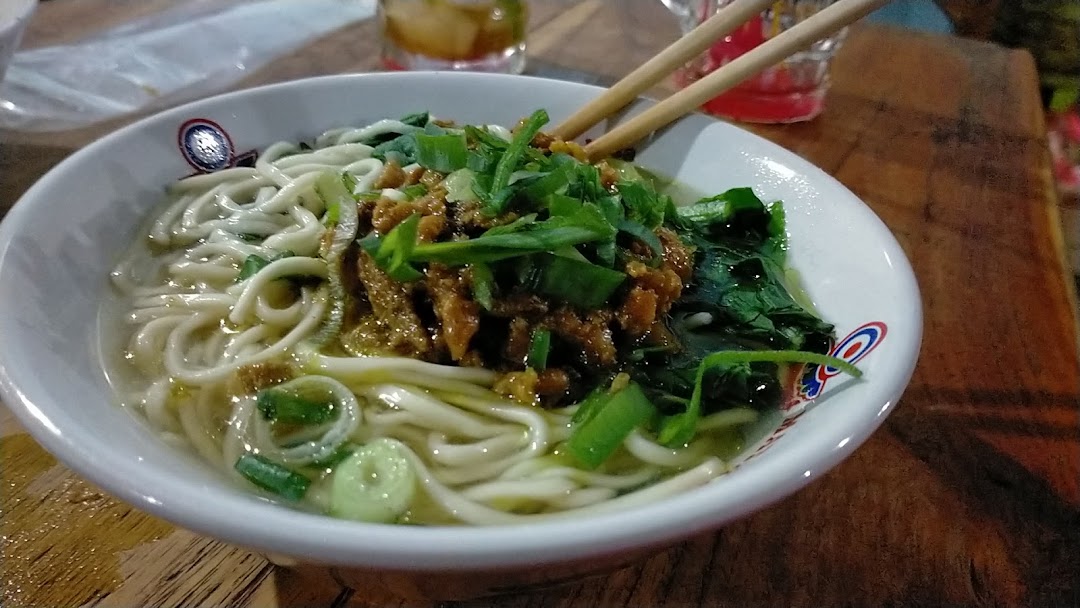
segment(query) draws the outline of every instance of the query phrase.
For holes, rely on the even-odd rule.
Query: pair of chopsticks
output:
[[[891,0],[840,0],[788,30],[735,59],[588,144],[584,149],[590,161],[596,161],[635,143],[643,137],[696,110],[707,101],[821,39],[825,38],[886,4]],[[551,134],[565,140],[573,139],[631,102],[641,93],[654,85],[704,51],[718,39],[732,32],[752,17],[773,4],[775,0],[736,0],[628,75],[603,94],[583,107],[554,129]]]

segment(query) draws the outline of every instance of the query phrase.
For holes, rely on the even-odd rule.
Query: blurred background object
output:
[[[1075,94],[1080,90],[1080,0],[1011,0],[1000,2],[991,36],[991,40],[1010,47],[1028,49],[1034,56],[1038,67],[1045,100],[1047,104],[1062,91],[1072,91],[1072,105],[1076,102]]]
[[[23,33],[36,7],[36,0],[0,0],[0,83],[4,80],[6,69],[11,58],[20,44]]]
[[[789,123],[810,120],[819,115],[824,108],[829,82],[828,75],[829,65],[847,32],[845,28],[836,34],[821,40],[707,102],[703,108],[708,113],[738,121],[760,123]],[[686,86],[802,22],[832,4],[836,0],[780,0],[727,36],[715,42],[710,49],[680,72],[677,78],[680,86]],[[664,0],[664,4],[678,16],[684,35],[734,0]]]
[[[525,68],[525,35],[528,18],[527,3],[523,0],[379,0],[378,16],[382,38],[382,60],[385,67],[394,70],[462,70],[511,73],[520,74]]]
[[[75,42],[22,50],[15,54],[0,89],[0,127],[25,131],[57,131],[77,128],[145,109],[162,108],[221,91],[272,60],[327,33],[375,14],[374,0],[173,0],[153,14],[138,16]]]
[[[955,26],[949,15],[932,0],[895,0],[866,18],[869,22],[890,24],[928,32],[944,34],[951,34],[955,32]]]
[[[1048,111],[1047,126],[1055,180],[1061,201],[1060,207],[1064,228],[1066,244],[1077,281],[1080,286],[1080,104],[1080,0],[1000,0],[990,37],[992,40],[1006,46],[1028,49],[1033,55],[1038,67],[1043,99]]]

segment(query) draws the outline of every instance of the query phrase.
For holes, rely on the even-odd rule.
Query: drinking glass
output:
[[[784,123],[810,120],[822,112],[829,83],[828,76],[829,63],[847,33],[846,28],[836,34],[815,43],[809,48],[795,54],[704,104],[703,111],[739,121],[762,123]],[[685,86],[799,23],[831,4],[836,0],[780,0],[721,40],[679,72],[677,79],[681,86]],[[681,29],[685,34],[734,0],[661,0],[679,19]]]
[[[521,73],[525,66],[525,34],[527,22],[527,6],[524,0],[379,0],[378,17],[382,39],[382,61],[385,67],[396,70],[452,70]]]

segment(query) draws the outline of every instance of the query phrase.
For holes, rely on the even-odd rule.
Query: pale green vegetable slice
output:
[[[392,439],[376,439],[358,449],[334,469],[331,488],[330,509],[331,515],[346,519],[378,523],[392,523],[409,509],[416,491],[417,481],[416,473],[402,444]]]

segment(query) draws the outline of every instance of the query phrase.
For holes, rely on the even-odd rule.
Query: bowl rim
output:
[[[921,298],[914,272],[896,238],[870,208],[838,181],[805,159],[753,133],[729,124],[769,150],[773,157],[811,179],[826,181],[849,195],[848,203],[860,214],[890,259],[897,280],[911,297],[906,303],[906,324],[889,332],[903,366],[893,378],[884,378],[867,397],[877,408],[866,405],[859,414],[787,448],[784,457],[758,461],[753,475],[732,476],[726,483],[726,495],[741,497],[737,502],[699,492],[684,493],[653,503],[600,514],[507,525],[414,527],[345,521],[276,505],[205,492],[205,486],[180,478],[158,479],[151,469],[123,458],[122,450],[98,439],[94,459],[85,459],[86,445],[64,433],[64,408],[53,404],[37,405],[19,390],[18,372],[9,360],[18,355],[10,342],[0,343],[0,396],[34,439],[80,476],[132,506],[184,528],[254,550],[326,564],[409,570],[485,570],[572,561],[673,542],[739,519],[800,490],[839,463],[869,438],[895,406],[914,370],[922,340],[923,322]],[[150,124],[186,118],[210,103],[234,102],[249,96],[320,86],[388,86],[409,79],[453,78],[506,86],[552,86],[580,88],[599,95],[603,87],[539,77],[481,73],[401,72],[335,75],[300,79],[229,92],[187,103],[135,121],[74,152],[45,174],[21,196],[0,224],[0,270],[17,231],[33,211],[33,202],[52,182],[62,181],[68,168],[83,163],[104,146],[135,135]]]

